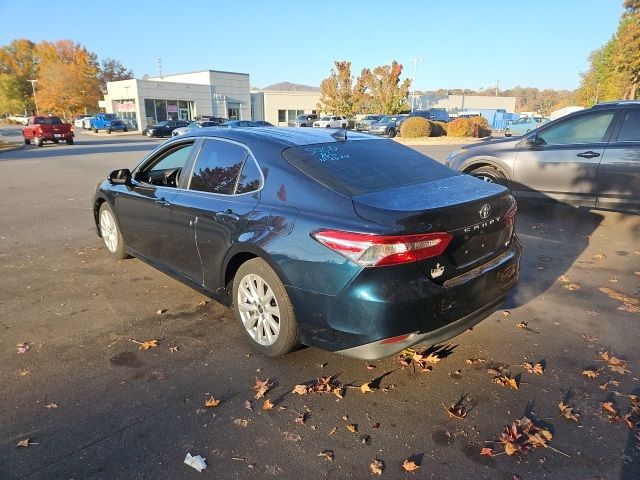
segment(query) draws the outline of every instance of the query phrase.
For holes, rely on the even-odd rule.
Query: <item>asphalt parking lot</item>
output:
[[[306,347],[278,360],[259,357],[248,347],[230,311],[136,259],[115,262],[109,258],[94,230],[90,201],[97,182],[113,169],[133,166],[160,141],[137,136],[92,136],[79,133],[73,146],[48,144],[0,154],[0,386],[0,479],[11,479],[354,478],[377,478],[369,466],[375,458],[384,464],[383,478],[592,479],[640,479],[640,443],[623,420],[640,388],[640,315],[634,309],[640,296],[640,216],[551,205],[521,204],[516,227],[525,246],[520,283],[502,310],[440,349],[426,371],[393,357],[369,364]],[[517,455],[481,456],[485,446],[500,454],[499,433],[525,415],[553,434],[548,446]],[[296,384],[311,384],[324,375],[343,386],[343,397],[322,393],[292,394]],[[457,146],[453,145],[415,147],[441,161]],[[188,452],[206,457],[207,469],[199,473],[182,462]],[[517,390],[493,382],[489,369],[516,380]],[[562,401],[579,413],[578,422],[564,417],[557,406]],[[256,380],[268,380],[270,387],[264,398],[256,398]],[[599,352],[624,360],[624,368],[612,369]],[[457,402],[464,407],[464,418],[451,417],[446,409]],[[142,351],[136,342],[158,339],[158,347]],[[525,362],[541,365],[543,374],[528,373]],[[407,474],[401,464],[412,460],[419,468]],[[221,401],[216,407],[204,406],[210,397]],[[362,393],[360,386],[368,382],[373,392]],[[263,400],[269,399],[274,408],[263,410]],[[616,415],[601,408],[609,401]]]

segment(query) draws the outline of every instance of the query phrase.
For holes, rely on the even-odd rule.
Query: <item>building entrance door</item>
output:
[[[189,110],[186,108],[180,108],[179,111],[179,119],[182,120],[188,121],[189,119]]]

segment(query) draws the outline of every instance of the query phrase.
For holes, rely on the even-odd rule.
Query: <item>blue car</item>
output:
[[[523,117],[507,125],[504,133],[506,137],[517,136],[523,135],[533,130],[550,121],[550,119],[546,117],[538,116],[530,117],[532,116],[526,116],[528,117]]]
[[[440,343],[472,327],[497,309],[518,279],[521,245],[514,232],[515,202],[506,187],[457,173],[413,149],[384,138],[342,130],[258,127],[195,129],[161,144],[133,169],[117,169],[99,184],[92,205],[98,234],[113,258],[137,257],[216,300],[233,307],[240,332],[256,350],[267,356],[282,356],[301,343],[362,359],[384,358],[419,342]]]
[[[106,130],[109,135],[113,131],[118,131],[127,132],[128,130],[127,126],[116,114],[97,114],[92,117],[90,121],[90,128],[96,133],[100,130]]]

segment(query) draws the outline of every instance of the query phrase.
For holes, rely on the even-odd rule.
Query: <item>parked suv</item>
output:
[[[449,122],[450,118],[447,112],[444,108],[432,108],[424,110],[416,110],[410,113],[409,117],[419,116],[425,118],[429,120],[436,121]]]
[[[319,118],[317,114],[301,114],[294,120],[288,122],[288,127],[312,127],[314,122]]]
[[[106,130],[109,135],[112,131],[119,130],[125,132],[129,131],[126,125],[116,114],[97,114],[92,117],[90,121],[90,128],[96,133],[100,130]]]
[[[517,196],[538,199],[550,199],[574,205],[640,213],[640,101],[628,101],[599,104],[591,108],[570,114],[542,125],[522,137],[502,139],[464,147],[454,151],[446,161],[449,167],[487,181],[507,185]]]
[[[347,116],[339,116],[336,115],[332,116],[324,116],[319,119],[313,123],[313,127],[320,128],[347,128],[349,122]]]
[[[355,131],[369,131],[372,124],[376,123],[382,119],[385,115],[365,115],[362,119],[355,123]]]

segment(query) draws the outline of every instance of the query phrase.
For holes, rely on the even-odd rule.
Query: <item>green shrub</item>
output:
[[[432,122],[424,118],[416,116],[405,119],[401,125],[400,133],[403,138],[412,138],[427,137],[431,135],[431,126]]]
[[[453,137],[469,137],[473,136],[474,128],[474,123],[470,119],[466,118],[458,118],[448,123],[447,129],[447,135]]]
[[[447,134],[447,124],[446,122],[438,121],[430,121],[431,125],[431,136],[436,137],[442,136],[446,136]]]

